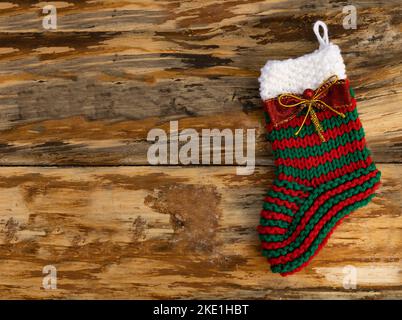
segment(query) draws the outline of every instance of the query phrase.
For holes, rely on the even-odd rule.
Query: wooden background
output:
[[[402,11],[399,1],[353,1],[358,13],[357,30],[345,30],[342,26],[344,1],[229,0],[225,1],[164,1],[138,0],[45,2],[22,0],[0,1],[0,298],[247,298],[251,299],[308,298],[402,298],[401,256],[402,248],[402,116],[401,101]],[[352,84],[356,90],[360,113],[374,158],[383,174],[383,186],[371,204],[357,211],[338,228],[326,247],[303,272],[286,278],[270,273],[265,259],[261,257],[256,229],[263,195],[274,179],[270,145],[265,141],[257,78],[265,60],[294,57],[310,52],[318,46],[311,26],[318,18],[327,22],[332,40],[341,47]],[[149,166],[146,159],[148,130],[157,127],[168,129],[170,120],[179,120],[179,128],[257,128],[256,172],[249,176],[237,176],[234,166]],[[42,7],[49,2],[58,7],[58,31],[45,31],[42,27]],[[44,265],[55,265],[58,272],[58,290],[41,289]],[[343,289],[343,268],[348,265],[357,267],[357,289]]]

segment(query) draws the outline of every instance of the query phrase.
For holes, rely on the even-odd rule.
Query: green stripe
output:
[[[342,119],[343,118],[337,117],[333,117],[329,119],[325,119],[320,122],[325,129],[331,129],[337,126],[338,127],[343,124],[349,122],[350,120],[355,121],[358,117],[358,113],[356,107],[352,111],[345,113],[346,117]],[[279,128],[274,128],[274,130],[266,135],[267,140],[271,141],[274,140],[281,140],[285,138],[289,138],[294,137],[294,133],[298,129],[293,127],[283,128],[277,127]],[[313,124],[309,124],[304,126],[302,131],[300,132],[298,136],[301,137],[314,134],[316,130]],[[266,124],[269,124],[271,121],[268,113],[265,111],[263,112]],[[353,98],[355,97],[355,93],[352,87],[349,88],[350,93]]]
[[[283,235],[277,235],[276,240],[272,240],[265,237],[267,235],[260,235],[260,239],[267,242],[272,241],[282,241],[289,237],[293,233],[303,216],[304,212],[306,212],[318,197],[323,193],[347,182],[355,179],[361,176],[368,174],[377,169],[373,163],[366,168],[361,168],[351,173],[327,182],[317,187],[310,195],[305,201],[294,216],[294,219],[291,224],[288,231]]]
[[[314,189],[312,187],[308,187],[302,184],[300,184],[294,181],[280,180],[276,180],[278,179],[274,180],[273,184],[279,187],[283,187],[289,189],[297,191],[309,192],[310,191]]]
[[[352,141],[356,140],[360,140],[364,138],[365,135],[363,127],[358,130],[354,129],[344,134],[333,139],[327,141],[318,145],[303,147],[295,148],[275,149],[274,154],[275,159],[282,158],[286,159],[287,158],[293,159],[296,158],[306,158],[310,156],[319,156],[331,151],[331,150],[336,149],[341,146],[344,146]]]
[[[379,171],[375,176],[368,181],[361,185],[357,185],[357,186],[347,190],[331,198],[322,205],[320,207],[317,211],[309,221],[305,227],[295,240],[285,247],[274,250],[267,250],[265,255],[270,258],[282,256],[287,254],[293,251],[300,246],[303,242],[308,236],[313,228],[319,221],[332,207],[341,202],[372,187],[379,181],[380,177]],[[292,227],[293,233],[297,226],[297,225],[292,223]],[[291,234],[289,232],[289,237]]]
[[[278,213],[282,213],[293,217],[294,215],[294,214],[289,208],[282,206],[278,206],[277,204],[269,202],[264,202],[263,205],[263,209],[266,210],[273,211]]]
[[[282,193],[283,192],[278,192],[271,190],[269,190],[267,194],[267,196],[269,196],[273,198],[279,198],[279,199],[287,201],[300,205],[300,204],[305,200],[298,197],[296,197]]]
[[[282,241],[282,235],[272,235],[264,234],[260,234],[259,237],[260,241],[269,242],[277,242]]]
[[[352,97],[355,98],[355,92],[353,88],[351,87],[350,86],[349,90]]]
[[[301,169],[288,166],[280,166],[277,172],[286,174],[288,176],[297,177],[303,179],[311,179],[319,177],[340,168],[360,160],[366,160],[370,154],[368,150],[364,147],[363,151],[358,150],[345,156],[338,159],[332,159],[332,161],[327,162],[316,167],[309,169]]]
[[[319,246],[338,221],[353,211],[368,204],[375,195],[376,194],[372,194],[365,199],[357,202],[347,207],[340,211],[337,215],[332,218],[330,222],[326,224],[318,236],[310,247],[308,251],[307,251],[299,257],[292,261],[285,264],[281,264],[277,265],[271,267],[271,270],[276,273],[280,272],[281,273],[290,272],[309,260],[309,259],[317,250]]]
[[[346,124],[350,122],[350,121],[354,121],[358,118],[358,114],[356,108],[354,110],[349,112],[345,113],[346,118],[338,117],[340,116],[335,116],[329,119],[324,119],[320,122],[324,129],[325,130],[332,129],[336,127],[340,127],[342,124]],[[280,140],[295,137],[294,135],[298,128],[294,127],[290,127],[286,128],[277,127],[269,133],[269,140]],[[316,134],[315,126],[312,123],[308,125],[305,125],[301,131],[298,136],[302,138],[308,135]]]
[[[287,228],[289,227],[289,223],[285,221],[279,220],[274,220],[266,219],[262,217],[260,219],[260,225],[265,226],[271,226],[276,227]]]

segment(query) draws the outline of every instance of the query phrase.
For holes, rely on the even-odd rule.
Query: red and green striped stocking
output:
[[[372,199],[380,181],[380,173],[373,162],[366,146],[365,135],[357,112],[355,97],[345,73],[345,66],[338,46],[329,42],[326,25],[319,21],[314,25],[314,30],[320,43],[320,48],[314,52],[295,59],[280,61],[268,61],[262,70],[260,78],[260,91],[264,103],[267,123],[268,139],[271,143],[276,167],[276,177],[271,188],[265,197],[258,230],[262,245],[263,255],[267,257],[273,272],[287,275],[302,270],[324,245],[337,225],[351,212],[365,205]],[[319,32],[320,26],[324,31],[324,37]]]

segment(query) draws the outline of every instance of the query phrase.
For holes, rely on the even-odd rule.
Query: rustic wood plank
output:
[[[355,1],[358,11],[358,29],[345,31],[342,26],[342,4],[335,1],[323,1],[313,5],[308,1],[66,1],[56,3],[59,8],[58,31],[47,32],[41,28],[42,13],[36,1],[5,1],[0,8],[0,161],[2,165],[62,164],[69,165],[148,164],[145,157],[148,144],[145,140],[146,129],[168,125],[169,120],[180,119],[182,127],[258,128],[257,164],[269,164],[270,150],[264,142],[257,78],[261,67],[267,59],[283,59],[297,56],[314,50],[317,46],[311,27],[314,20],[323,19],[329,24],[331,39],[342,48],[350,77],[360,102],[359,107],[375,161],[384,162],[401,162],[401,113],[399,106],[402,100],[401,85],[401,66],[398,60],[402,50],[401,29],[401,9],[398,1]]]
[[[263,298],[402,298],[401,275],[402,229],[401,165],[384,164],[379,166],[383,175],[381,188],[377,197],[367,206],[356,211],[339,227],[323,250],[306,269],[295,276],[284,278],[269,272],[267,264],[259,252],[259,242],[256,232],[263,194],[272,181],[273,167],[259,167],[252,176],[237,176],[233,167],[178,168],[174,167],[64,168],[0,168],[0,298]],[[58,290],[41,290],[44,265],[55,265],[58,271]],[[343,288],[343,268],[348,265],[356,266],[358,273],[357,288],[349,291]]]
[[[55,2],[59,9],[59,31],[45,32],[41,27],[41,9],[37,1],[13,0],[0,3],[0,165],[146,165],[147,133],[152,128],[168,129],[170,120],[179,120],[180,128],[257,129],[257,162],[260,166],[252,176],[235,176],[235,167],[78,167],[74,168],[2,167],[0,173],[0,298],[375,298],[401,298],[401,165],[382,164],[383,184],[379,195],[370,205],[355,212],[337,231],[327,246],[307,269],[295,277],[284,278],[271,274],[259,252],[256,231],[262,197],[273,176],[271,149],[265,141],[257,79],[260,68],[268,58],[279,59],[298,56],[316,49],[316,42],[310,27],[316,19],[328,22],[332,40],[342,47],[352,84],[358,95],[360,113],[375,161],[384,163],[401,162],[401,66],[398,59],[402,52],[401,28],[401,10],[399,1],[355,1],[358,11],[358,30],[342,29],[342,2],[332,1],[230,1],[71,1]],[[58,290],[41,290],[43,266],[51,264],[58,268]],[[342,287],[343,268],[351,264],[358,269],[358,289],[349,291]]]

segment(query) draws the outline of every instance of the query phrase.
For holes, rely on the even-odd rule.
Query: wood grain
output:
[[[159,168],[144,167],[128,168],[0,168],[0,298],[237,298],[391,298],[402,297],[401,276],[402,229],[400,180],[402,175],[398,165],[381,165],[383,183],[378,195],[369,205],[353,213],[338,229],[324,249],[307,268],[296,276],[284,278],[269,271],[267,263],[260,254],[256,226],[264,192],[272,182],[273,167],[261,167],[251,176],[237,176],[233,167],[177,168],[173,167]],[[42,268],[46,265],[55,265],[58,271],[58,290],[42,290]],[[343,268],[350,264],[358,270],[357,288],[350,290],[343,289]]]
[[[60,164],[71,165],[147,164],[146,150],[149,145],[145,136],[150,128],[167,125],[170,120],[181,120],[181,128],[253,128],[257,129],[257,164],[269,164],[270,149],[265,145],[257,78],[260,70],[267,59],[282,59],[299,56],[316,49],[317,43],[311,27],[315,20],[322,19],[329,24],[331,39],[342,48],[352,85],[356,88],[361,116],[367,132],[367,139],[377,162],[401,162],[401,113],[399,106],[402,100],[400,57],[402,53],[400,1],[355,1],[358,11],[358,29],[346,31],[342,26],[342,5],[335,1],[323,1],[313,4],[308,1],[72,1],[58,2],[58,31],[43,31],[41,8],[36,1],[11,1],[3,3],[0,12],[0,160],[2,164],[25,165],[39,164],[44,165]]]
[[[0,2],[0,299],[84,298],[251,299],[360,298],[369,299],[402,298],[401,254],[402,250],[402,119],[401,102],[402,9],[399,1],[354,1],[358,15],[357,30],[347,30],[342,27],[344,1],[246,0],[215,1],[137,0],[68,0],[51,2],[58,8],[58,30],[46,32],[42,27],[42,2],[28,0],[10,0]],[[259,242],[256,231],[263,195],[272,182],[274,172],[271,149],[266,141],[257,78],[267,59],[284,59],[300,56],[318,48],[311,26],[318,18],[328,23],[331,40],[341,47],[350,80],[357,94],[359,111],[373,157],[383,174],[383,183],[378,196],[367,206],[356,211],[339,227],[323,250],[304,271],[295,276],[284,278],[271,273],[259,250]],[[145,140],[150,129],[159,128],[168,131],[171,120],[179,120],[179,129],[257,129],[256,170],[252,176],[237,176],[234,166],[149,167],[146,155],[150,142]],[[58,290],[44,290],[42,268],[52,264],[58,269]],[[349,265],[357,268],[357,288],[348,290],[343,287],[343,268]]]

